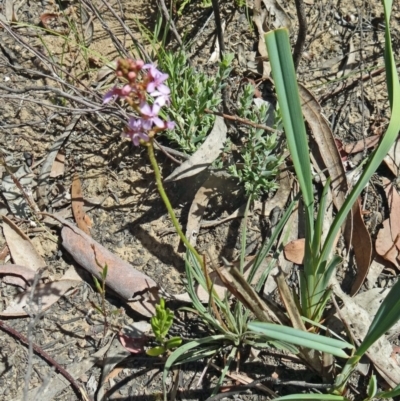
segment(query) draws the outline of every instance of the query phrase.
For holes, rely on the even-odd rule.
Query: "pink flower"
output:
[[[150,80],[146,88],[148,93],[155,97],[162,95],[170,95],[170,90],[163,82],[168,79],[168,74],[163,73],[157,69],[153,64],[147,64],[142,67],[145,69],[149,69],[149,74]]]
[[[164,127],[164,122],[158,115],[161,108],[161,106],[156,100],[152,107],[147,103],[142,103],[140,107],[140,111],[146,120],[151,122],[155,124],[157,127],[162,128]]]
[[[130,137],[132,141],[135,146],[139,146],[140,142],[140,139],[147,142],[149,139],[148,135],[145,133],[151,129],[151,122],[140,118],[130,117],[128,125],[128,130],[125,134],[125,136]]]
[[[175,122],[171,121],[167,121],[166,123],[165,121],[165,129],[171,130],[175,128]]]

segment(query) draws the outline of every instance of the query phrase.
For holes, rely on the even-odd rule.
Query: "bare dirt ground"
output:
[[[62,245],[60,224],[51,219],[38,223],[29,211],[28,202],[10,179],[10,169],[40,209],[73,222],[70,189],[77,175],[82,186],[83,210],[91,222],[90,237],[150,278],[171,295],[184,292],[184,272],[183,249],[158,195],[146,153],[120,137],[124,124],[124,110],[103,107],[98,72],[108,61],[132,54],[137,43],[152,53],[137,22],[152,31],[158,9],[155,1],[66,1],[59,4],[45,1],[14,1],[14,16],[8,0],[0,3],[2,27],[0,31],[0,152],[5,162],[0,167],[2,179],[0,206],[1,215],[6,217],[0,237],[0,261],[2,265],[17,264],[11,248],[28,252],[26,235],[43,262],[42,285],[59,281],[69,272],[75,284],[61,290],[53,304],[38,311],[31,302],[18,312],[4,313],[25,290],[24,282],[16,284],[0,278],[1,321],[28,338],[62,367],[83,387],[92,400],[162,400],[162,361],[125,350],[116,335],[121,327],[134,331],[133,324],[143,320],[143,332],[148,333],[148,318],[143,318],[131,301],[129,305],[113,290],[107,291],[107,307],[112,310],[121,309],[106,332],[101,317],[94,312],[94,304],[101,302],[90,273],[83,269]],[[309,0],[305,2],[309,28],[304,52],[298,71],[298,78],[317,98],[336,138],[347,144],[384,132],[389,114],[384,72],[373,74],[383,63],[384,31],[381,25],[382,7],[380,2]],[[25,396],[30,400],[78,400],[83,396],[40,353],[32,352],[9,332],[0,330],[0,400],[21,400]],[[258,39],[256,27],[251,24],[245,8],[238,8],[232,0],[220,3],[222,17],[226,22],[224,37],[226,50],[235,54],[229,89],[234,94],[242,78],[256,76]],[[192,63],[199,70],[214,74],[217,64],[208,62],[215,43],[215,23],[211,8],[203,8],[194,0],[186,7],[182,16],[173,15],[178,32],[195,42],[189,50]],[[272,352],[263,352],[239,366],[240,373],[256,378],[263,375],[318,383],[319,377],[290,356]],[[240,247],[240,218],[200,230],[197,246],[219,263],[223,257],[232,262],[237,257]],[[207,399],[218,375],[217,367],[224,365],[221,359],[202,376],[206,363],[191,363],[166,381],[169,389],[175,384],[181,399]],[[374,241],[382,222],[390,213],[380,178],[395,178],[383,167],[364,195],[364,220]],[[246,202],[244,191],[234,179],[222,179],[202,219],[211,221],[228,216]],[[167,184],[166,188],[181,225],[185,227],[193,198],[207,176],[200,176]],[[172,330],[185,338],[200,336],[207,330],[194,317],[176,310],[177,320]],[[249,219],[248,254],[261,243],[269,218],[257,212]],[[391,285],[398,273],[393,266],[386,265],[371,286],[384,288]],[[400,5],[394,1],[392,28],[394,52],[399,53]],[[294,2],[282,1],[281,5],[292,22],[291,35],[294,44],[298,28]],[[353,399],[363,399],[367,377],[361,375],[353,381]],[[44,177],[42,173],[51,151],[57,155],[59,171]],[[177,166],[159,151],[157,156],[164,178]],[[271,384],[270,388],[282,396],[299,390],[292,385]],[[339,273],[349,280],[348,291],[355,275],[354,259],[350,258],[348,270]],[[271,394],[256,391],[242,395],[244,399],[271,399]],[[356,166],[369,151],[365,151],[349,157]],[[230,375],[225,385],[238,385],[243,382]],[[391,340],[395,347],[399,339],[395,334]],[[181,304],[171,302],[171,308],[177,309]],[[71,20],[79,31],[71,30]],[[171,49],[176,41],[171,33]]]

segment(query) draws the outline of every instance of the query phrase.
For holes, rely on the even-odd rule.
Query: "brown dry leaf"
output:
[[[43,311],[47,310],[51,306],[69,289],[79,284],[79,281],[71,280],[60,280],[43,284],[39,284],[35,289],[32,303],[35,308],[39,308]],[[0,316],[5,317],[20,317],[28,315],[25,310],[29,302],[31,290],[30,290],[18,295],[9,305],[6,309],[0,312]]]
[[[187,224],[186,231],[186,236],[193,247],[196,245],[197,236],[199,232],[202,218],[203,214],[207,207],[210,198],[221,181],[221,178],[211,174],[206,180],[196,193],[189,211]]]
[[[394,175],[396,177],[398,177],[400,172],[399,165],[400,167],[400,138],[397,139],[397,140],[392,146],[388,153],[383,160]]]
[[[299,330],[307,331],[301,316],[295,302],[291,291],[285,280],[284,274],[281,270],[274,278],[275,278],[281,299],[285,306],[293,327]],[[300,348],[300,353],[305,360],[318,372],[322,372],[321,353],[311,349],[304,348]],[[333,361],[333,357],[330,362],[332,365]]]
[[[353,296],[358,292],[367,276],[371,262],[372,252],[372,242],[368,231],[364,223],[362,216],[360,200],[359,198],[352,207],[353,223],[352,243],[356,260],[357,267],[356,276],[352,285],[350,295]]]
[[[305,250],[305,239],[303,238],[304,239],[300,239],[289,242],[284,248],[283,251],[286,259],[296,264],[301,265],[303,262]]]
[[[1,281],[8,284],[16,285],[21,287],[26,288],[26,284],[30,285],[33,280],[36,272],[24,266],[13,264],[0,265],[0,275],[7,275]]]
[[[158,295],[158,286],[156,282],[144,274],[138,271],[131,265],[112,253],[90,237],[81,230],[62,218],[55,218],[64,225],[61,234],[64,248],[69,252],[77,263],[100,280],[101,267],[96,264],[96,258],[101,266],[108,265],[108,272],[106,282],[107,286],[117,293],[120,297],[129,302],[128,305],[138,312],[146,316],[152,316],[155,310],[154,305],[159,300]]]
[[[386,219],[383,223],[383,227],[379,230],[375,244],[376,252],[386,260],[392,263],[400,270],[399,264],[397,260],[398,254],[398,250],[394,244],[391,232],[389,219]]]
[[[88,226],[85,220],[85,213],[83,207],[84,203],[83,196],[80,179],[77,173],[75,173],[73,179],[71,187],[71,199],[73,215],[78,227],[88,235],[90,235],[90,231]]]
[[[327,175],[332,179],[331,186],[334,204],[338,211],[344,203],[348,189],[346,177],[340,155],[338,150],[331,130],[329,125],[321,112],[321,107],[311,92],[299,83],[299,88],[303,114],[313,134],[314,139],[318,146],[318,154],[314,155],[317,162],[321,157],[324,165],[318,166],[322,172],[325,168],[329,171]]]
[[[212,130],[204,142],[191,157],[178,167],[163,181],[169,182],[178,180],[196,175],[210,166],[213,161],[220,155],[223,150],[227,135],[227,127],[222,117],[217,116]]]
[[[29,267],[31,270],[36,271],[41,268],[46,266],[46,263],[36,250],[29,238],[26,234],[22,232],[18,226],[5,216],[3,216],[3,231],[13,262],[19,265]]]
[[[354,154],[376,146],[379,142],[382,136],[378,135],[373,135],[371,136],[363,139],[352,143],[349,143],[343,146],[343,150],[348,154]]]
[[[57,154],[51,169],[50,176],[51,178],[55,178],[64,174],[65,166],[65,153],[61,148]]]
[[[387,260],[394,264],[398,268],[400,268],[399,263],[400,237],[400,196],[392,183],[388,179],[383,177],[382,179],[387,197],[390,213],[389,218],[383,222],[383,226],[378,233],[377,239],[375,244],[377,253]]]

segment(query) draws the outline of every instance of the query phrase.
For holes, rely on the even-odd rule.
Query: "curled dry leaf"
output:
[[[36,250],[34,246],[27,235],[20,230],[20,228],[4,215],[3,218],[3,232],[14,263],[19,265],[28,267],[35,272],[40,268],[45,267],[46,263]]]
[[[158,286],[154,280],[142,273],[138,271],[131,265],[112,253],[90,237],[81,230],[63,219],[57,218],[64,226],[61,232],[63,246],[72,256],[78,264],[99,279],[101,278],[100,274],[104,265],[107,264],[108,270],[106,281],[106,285],[114,291],[122,298],[127,301],[132,301],[127,304],[138,312],[146,316],[152,316],[155,310],[154,306],[158,299]],[[100,266],[96,264],[96,258]]]
[[[60,280],[56,281],[37,285],[35,289],[32,304],[33,307],[38,308],[43,311],[47,310],[51,306],[68,290],[80,283],[79,281],[71,280]],[[0,316],[5,317],[20,317],[28,315],[25,310],[30,302],[30,296],[31,290],[30,290],[18,295],[9,305],[6,309],[0,312]]]
[[[174,170],[172,174],[165,179],[165,182],[168,182],[190,177],[199,173],[207,168],[220,154],[223,150],[226,139],[227,132],[227,128],[223,118],[216,115],[214,126],[211,132],[208,136],[205,141],[191,157]]]

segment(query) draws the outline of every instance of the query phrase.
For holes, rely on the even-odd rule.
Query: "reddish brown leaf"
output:
[[[102,268],[106,263],[108,267],[108,272],[106,280],[106,285],[113,290],[126,301],[130,301],[129,306],[146,316],[151,316],[154,312],[154,306],[158,299],[158,286],[154,280],[142,273],[138,271],[131,265],[114,254],[95,241],[81,230],[62,218],[56,218],[65,225],[61,232],[63,246],[72,256],[77,263],[99,279]],[[101,266],[97,266],[96,259]]]
[[[366,149],[376,146],[381,138],[381,136],[379,135],[373,135],[371,136],[366,138],[355,142],[349,143],[343,146],[343,150],[348,154],[353,154],[364,151]]]
[[[363,221],[361,210],[360,199],[358,199],[353,206],[352,210],[353,216],[353,228],[352,243],[357,266],[356,276],[352,285],[350,295],[352,296],[356,294],[359,290],[367,276],[371,262],[372,252],[372,242],[368,231]]]
[[[392,263],[398,268],[400,268],[398,261],[397,262],[398,251],[393,241],[391,232],[390,227],[389,218],[383,222],[383,228],[379,230],[377,237],[376,243],[375,244],[376,252],[380,255],[385,259]]]
[[[303,238],[304,239],[300,239],[289,242],[284,248],[283,250],[285,258],[290,261],[296,264],[301,265],[303,262],[305,250],[305,239]]]
[[[60,149],[58,153],[57,154],[51,169],[50,176],[50,177],[55,178],[64,174],[65,166],[65,155],[64,151]]]

